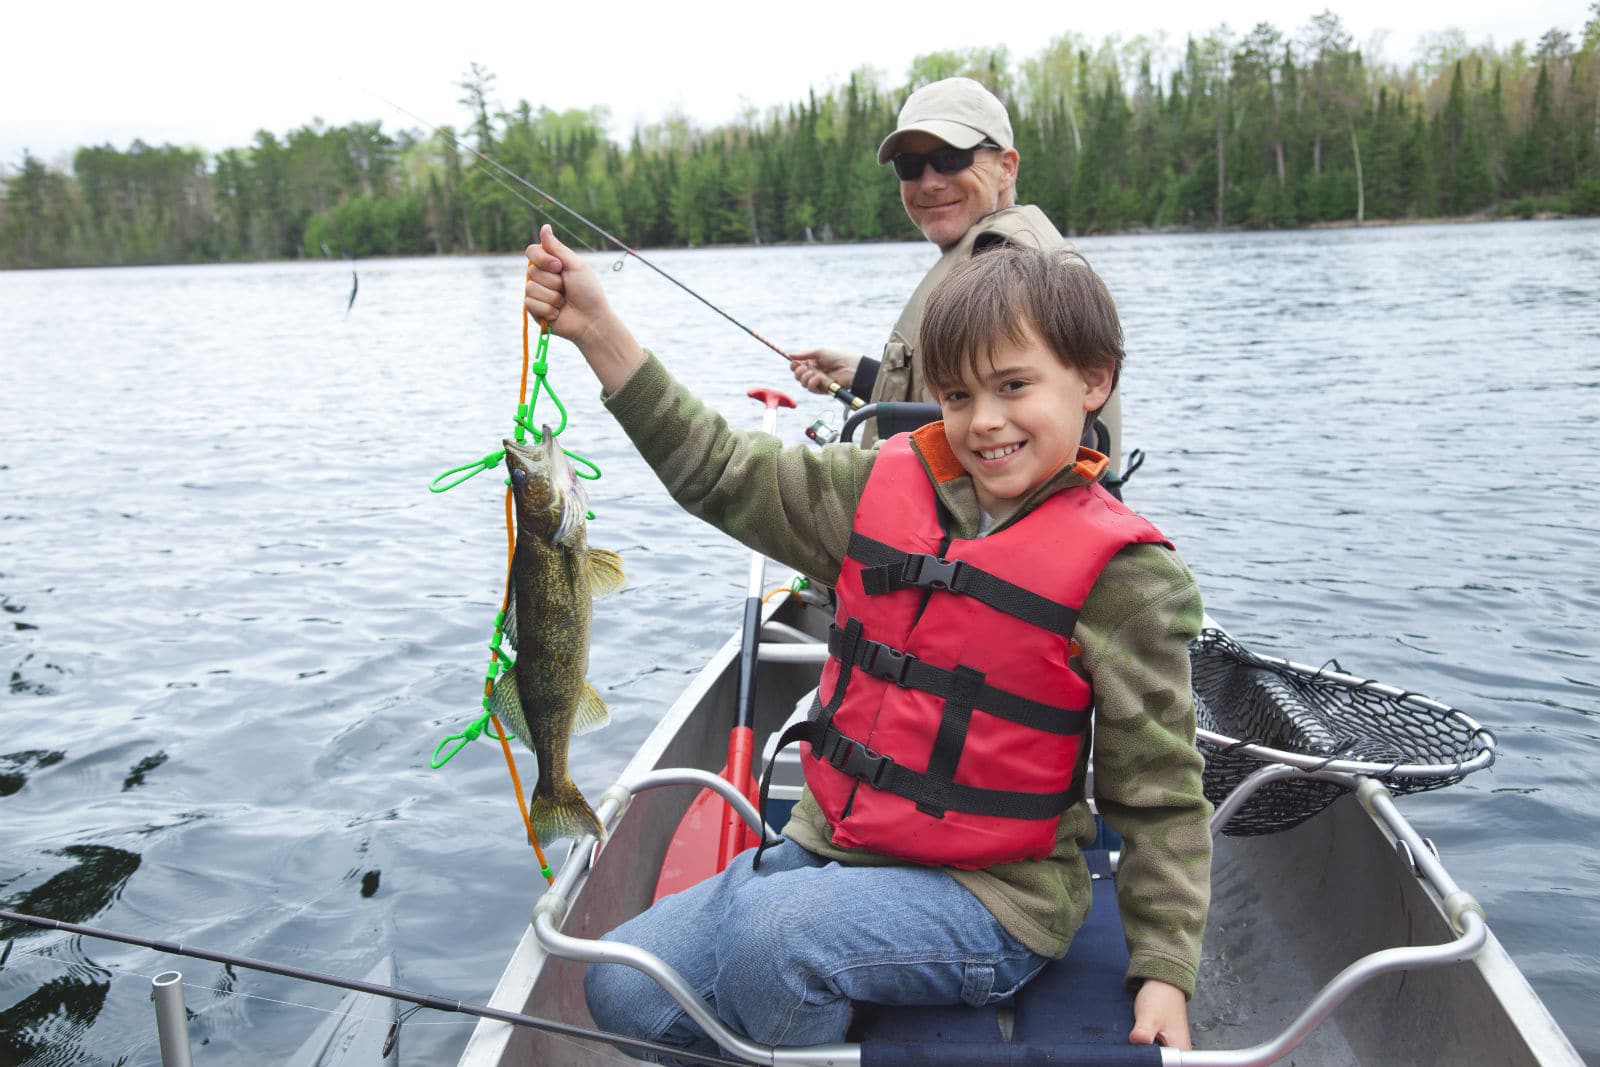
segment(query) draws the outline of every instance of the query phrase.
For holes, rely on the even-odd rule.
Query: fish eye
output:
[[[528,477],[527,471],[517,468],[513,468],[510,474],[510,478],[512,485],[516,488],[521,488],[526,484]]]

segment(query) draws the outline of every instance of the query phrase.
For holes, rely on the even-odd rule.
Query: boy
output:
[[[1106,459],[1077,445],[1086,421],[1113,392],[1123,353],[1115,305],[1097,275],[1067,255],[1004,247],[965,262],[931,296],[922,329],[924,372],[945,419],[873,450],[788,448],[769,435],[736,432],[674,381],[610,310],[594,272],[545,228],[530,249],[526,310],[577,345],[601,382],[609,408],[680,505],[748,545],[837,589],[841,607],[808,736],[807,787],[778,845],[656,905],[607,936],[654,951],[677,969],[729,1026],[761,1044],[811,1045],[843,1040],[851,1002],[982,1005],[1006,998],[1066,948],[1087,911],[1091,883],[1080,851],[1095,832],[1082,792],[1092,685],[1098,810],[1124,838],[1117,892],[1131,954],[1126,980],[1138,986],[1131,1042],[1190,1048],[1186,1000],[1192,994],[1209,894],[1210,840],[1194,736],[1187,647],[1202,623],[1194,579],[1161,535],[1095,485]],[[625,966],[596,965],[586,975],[588,1006],[601,1027],[713,1054],[716,1047],[651,980]]]

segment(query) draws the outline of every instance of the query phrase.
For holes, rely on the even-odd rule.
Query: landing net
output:
[[[1282,763],[1308,771],[1325,770],[1375,777],[1396,795],[1446,787],[1494,761],[1494,734],[1459,710],[1420,695],[1343,673],[1336,663],[1319,669],[1251,652],[1219,630],[1206,629],[1190,647],[1197,720],[1197,744],[1205,757],[1204,794],[1218,805],[1246,778],[1270,763]],[[1313,816],[1349,789],[1344,784],[1294,775],[1266,785],[1240,809],[1223,831],[1233,836],[1252,836],[1288,829]]]

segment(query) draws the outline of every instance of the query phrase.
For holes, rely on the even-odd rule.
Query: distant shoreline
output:
[[[1325,221],[1290,227],[1210,227],[1190,226],[1142,227],[1085,234],[1067,234],[1068,241],[1117,237],[1287,233],[1327,230],[1359,230],[1425,226],[1558,221],[1580,221],[1590,216],[1551,211],[1540,211],[1528,216],[1479,212],[1468,215],[1419,218],[1397,218]],[[323,257],[209,260],[135,264],[87,264],[58,267],[0,267],[0,272],[91,270],[304,263],[356,265],[394,260],[479,258],[518,255],[517,250],[508,249],[492,251],[363,255],[359,259]],[[782,248],[816,248],[926,243],[919,238],[904,239],[752,242],[702,245],[641,246],[634,249],[641,253]],[[619,249],[599,249],[585,255],[627,255]]]

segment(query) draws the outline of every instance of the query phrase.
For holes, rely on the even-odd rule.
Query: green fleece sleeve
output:
[[[732,429],[724,418],[679,384],[653,355],[647,352],[646,362],[604,403],[673,497],[687,511],[757,551],[828,585],[835,584],[844,560],[853,516],[875,455],[847,444],[817,450],[803,444],[786,448],[776,436]]]
[[[1177,553],[1163,548],[1143,545],[1125,549],[1107,565],[1083,609],[1078,633],[1086,672],[1092,677],[1095,696],[1094,793],[1099,813],[1124,838],[1117,878],[1118,900],[1130,952],[1129,981],[1156,978],[1193,993],[1210,893],[1211,840],[1208,824],[1211,808],[1201,792],[1203,760],[1196,747],[1188,646],[1202,627],[1202,606],[1195,581]]]

